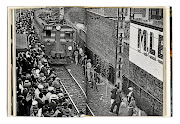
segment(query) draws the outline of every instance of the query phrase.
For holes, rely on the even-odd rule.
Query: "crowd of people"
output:
[[[116,87],[112,89],[111,94],[111,108],[110,112],[114,113],[115,105],[116,107],[115,113],[119,116],[146,116],[146,113],[138,108],[136,104],[134,95],[133,90],[133,88],[131,87],[128,88],[129,92],[126,97],[126,95],[121,91],[117,85],[114,86]]]
[[[76,65],[78,64],[82,65],[83,69],[83,73],[87,79],[87,81],[90,85],[90,87],[94,89],[94,90],[98,92],[97,84],[100,83],[100,77],[99,79],[100,71],[100,66],[99,64],[95,65],[92,65],[91,59],[88,59],[88,55],[86,55],[81,47],[77,46],[77,49],[75,49],[74,54],[74,60]]]
[[[29,34],[29,46],[27,50],[23,52],[18,52],[16,59],[17,86],[17,116],[26,116],[49,117],[71,117],[84,115],[84,113],[80,111],[79,115],[75,115],[73,107],[68,95],[64,90],[60,84],[60,80],[57,76],[54,68],[49,67],[48,58],[45,54],[45,48],[43,44],[38,40],[38,36],[33,25],[32,21],[33,17],[32,18],[33,12],[27,10],[26,12],[24,9],[24,13],[22,10],[18,15],[19,15],[16,20],[16,33],[25,34]],[[129,88],[129,92],[126,97],[116,84],[111,93],[111,109],[110,111],[114,113],[114,109],[116,108],[115,113],[120,116],[136,116],[147,115],[137,107],[136,104],[132,87]],[[73,55],[75,64],[80,64],[83,68],[83,73],[86,77],[87,81],[91,88],[98,92],[97,84],[100,83],[100,64],[93,65],[91,61],[80,46],[77,45]]]
[[[23,10],[18,10],[20,11],[16,13],[17,17],[16,15],[16,33],[19,34],[27,34],[32,31],[35,31],[32,29],[34,29],[32,25],[31,26],[32,22],[31,23],[33,16],[33,11],[31,11],[27,9],[21,9]]]
[[[31,40],[29,42],[29,46],[27,50],[18,53],[16,59],[16,63],[17,85],[17,115],[20,116],[26,116],[47,117],[68,117],[81,116],[85,113],[81,112],[76,115],[72,104],[67,93],[64,90],[60,84],[60,80],[57,76],[54,68],[51,68],[49,65],[47,55],[46,57],[44,49],[45,51],[44,45],[39,42],[38,39],[38,35],[29,35]],[[22,25],[21,29],[25,28],[27,22],[25,21],[21,21]],[[28,25],[32,25],[32,21],[28,21]],[[27,14],[22,14],[27,16],[29,15]],[[29,30],[34,30],[34,27],[31,29]]]

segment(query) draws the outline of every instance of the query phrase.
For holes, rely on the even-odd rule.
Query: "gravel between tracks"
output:
[[[64,85],[66,89],[69,93],[71,98],[72,98],[73,101],[76,105],[79,111],[81,111],[85,112],[86,108],[86,99],[83,93],[80,89],[76,83],[72,78],[68,72],[65,68],[66,67],[60,66],[57,67],[56,65],[55,70],[56,68],[57,77],[59,77]]]

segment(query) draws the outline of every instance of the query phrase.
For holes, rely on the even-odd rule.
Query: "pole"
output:
[[[117,79],[117,56],[118,42],[118,37],[119,23],[119,8],[117,8],[117,19],[118,17],[117,24],[117,34],[116,47],[116,52],[115,65],[115,85],[117,82],[116,83]],[[118,83],[118,85],[119,85],[119,84]]]

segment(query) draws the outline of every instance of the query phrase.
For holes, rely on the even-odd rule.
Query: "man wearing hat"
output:
[[[40,94],[44,87],[43,85],[39,84],[35,90],[35,98],[39,98],[39,94]]]
[[[116,93],[118,89],[117,87],[118,87],[116,83],[115,87],[111,90],[111,105],[112,105],[116,97]]]
[[[55,100],[55,102],[58,98],[59,97],[55,94],[52,94],[49,99],[49,103],[53,100]]]
[[[30,80],[25,80],[24,82],[24,86],[22,87],[27,88],[31,87],[31,82],[28,81]]]
[[[46,95],[47,99],[49,99],[51,95],[52,95],[54,91],[54,87],[49,87],[48,90],[49,91]]]
[[[48,70],[47,69],[48,63],[46,59],[43,59],[43,63],[42,61],[43,65],[41,68],[41,71],[39,71],[45,74],[45,76],[48,76]]]
[[[32,100],[32,104],[30,110],[30,116],[38,116],[38,109],[39,111],[38,106],[38,102],[34,100],[33,102]]]
[[[127,96],[128,103],[132,102],[131,101],[132,96],[134,98],[133,88],[131,87],[129,87],[128,90],[130,91]]]

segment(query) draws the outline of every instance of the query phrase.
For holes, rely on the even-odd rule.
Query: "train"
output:
[[[71,63],[74,50],[75,50],[76,42],[76,38],[77,32],[75,28],[69,24],[68,24],[64,18],[61,19],[49,20],[48,21],[43,19],[42,17],[38,16],[41,13],[37,11],[35,13],[35,17],[34,22],[36,25],[38,27],[41,41],[44,44],[45,48],[45,53],[48,57],[48,62],[51,64],[67,64]]]
[[[45,25],[42,33],[43,37],[42,36],[42,41],[45,47],[45,53],[48,57],[48,60],[50,64],[67,64],[71,62],[74,49],[75,49],[75,38],[76,40],[75,32],[74,28],[69,25]]]

